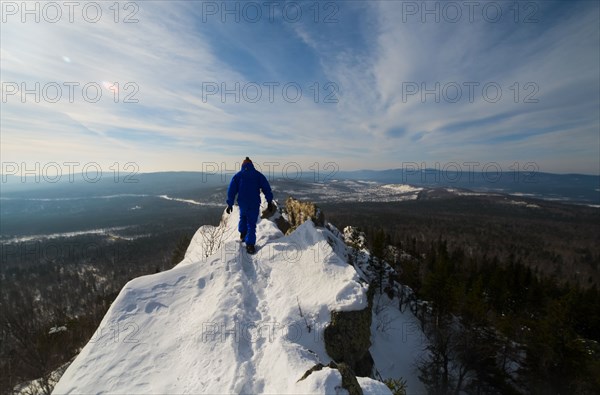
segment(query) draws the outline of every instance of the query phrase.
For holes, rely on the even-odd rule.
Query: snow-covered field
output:
[[[258,254],[248,256],[236,237],[237,211],[224,220],[223,227],[201,227],[194,237],[184,260],[171,270],[134,279],[125,286],[110,308],[92,339],[67,370],[54,390],[54,394],[89,393],[167,394],[172,393],[343,393],[339,371],[327,367],[298,382],[306,371],[318,363],[328,364],[331,360],[324,349],[323,332],[330,320],[330,310],[361,310],[367,305],[366,292],[354,268],[346,263],[344,246],[334,233],[307,222],[285,237],[270,220],[261,220],[258,225]],[[410,342],[405,342],[410,318],[390,308],[389,312],[393,326],[380,330],[375,319],[371,350],[381,375],[397,378],[399,374],[409,381],[410,394],[421,392],[411,362],[420,345],[409,336]],[[387,387],[381,382],[368,378],[359,378],[365,394],[389,394]]]
[[[123,226],[119,227],[116,227],[93,229],[81,231],[66,232],[47,234],[23,236],[3,239],[0,236],[0,242],[3,244],[9,244],[32,241],[50,239],[81,236],[84,235],[102,235],[120,238],[113,232],[116,232],[131,228],[130,226]],[[129,239],[133,239],[131,236]]]
[[[402,194],[418,192],[424,189],[422,188],[414,187],[409,185],[403,184],[386,184],[388,185],[383,185],[382,188],[389,190],[393,193],[398,193]]]
[[[167,195],[159,195],[158,197],[162,199],[179,202],[185,203],[202,206],[222,206],[223,204],[224,203],[210,202],[202,202],[190,199],[186,199],[171,197]]]
[[[388,202],[414,200],[418,199],[418,194],[424,189],[404,184],[382,184],[370,181],[340,180],[333,180],[327,183],[309,183],[301,185],[304,188],[297,190],[285,190],[286,193],[299,198],[306,198],[310,200],[321,202]]]
[[[372,345],[370,351],[374,359],[376,368],[383,379],[394,379],[405,378],[407,385],[407,391],[408,395],[427,394],[425,388],[417,376],[416,365],[424,355],[427,340],[420,328],[419,322],[409,309],[402,311],[398,309],[399,302],[397,298],[390,300],[385,293],[375,296],[371,332]]]

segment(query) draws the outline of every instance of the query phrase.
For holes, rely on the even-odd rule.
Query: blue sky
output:
[[[294,162],[307,169],[313,163],[335,162],[343,170],[399,168],[408,162],[424,163],[427,168],[450,163],[499,163],[503,168],[535,162],[545,172],[600,174],[600,10],[597,1],[478,2],[471,8],[463,2],[346,1],[342,2],[263,2],[140,1],[120,3],[118,16],[113,2],[80,3],[72,10],[58,1],[59,13],[44,2],[29,2],[30,14],[24,13],[21,2],[2,3],[1,48],[1,78],[3,86],[0,151],[3,162],[18,162],[34,168],[36,163],[97,162],[104,169],[134,161],[142,172],[170,170],[202,170],[203,164],[217,162],[232,167],[247,155],[260,162]],[[24,95],[14,87],[33,90],[40,83],[40,93]],[[97,86],[103,94],[92,104]],[[129,93],[138,103],[125,103]],[[116,100],[114,82],[120,83]],[[74,87],[70,101],[68,83]]]

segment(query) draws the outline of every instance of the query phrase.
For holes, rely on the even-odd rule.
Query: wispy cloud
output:
[[[598,173],[600,101],[598,3],[583,1],[566,6],[558,2],[536,2],[536,23],[522,23],[532,10],[522,10],[517,24],[506,8],[503,19],[493,24],[478,11],[471,21],[465,8],[461,19],[454,23],[407,12],[405,2],[341,2],[321,4],[317,12],[303,3],[303,18],[293,23],[281,13],[284,3],[274,9],[272,20],[266,8],[258,21],[239,20],[206,13],[206,2],[138,2],[137,23],[122,23],[127,10],[122,10],[117,24],[109,3],[103,3],[103,17],[95,24],[78,17],[75,21],[21,23],[19,14],[1,25],[1,82],[43,86],[56,82],[63,88],[63,98],[54,104],[42,98],[38,104],[28,95],[22,104],[19,95],[9,96],[1,109],[2,162],[95,161],[101,163],[138,162],[141,171],[200,170],[203,161],[234,161],[241,155],[258,155],[266,161],[294,160],[307,165],[314,162],[336,161],[344,168],[380,168],[401,166],[402,162],[489,161],[506,163],[534,161],[545,171]],[[103,99],[93,104],[83,99],[81,89],[89,81],[101,85]],[[79,83],[72,102],[66,99],[68,82]],[[423,95],[423,88],[433,90],[439,82],[441,96],[437,103],[433,93]],[[502,97],[493,103],[494,86],[502,88]],[[240,85],[240,98],[221,89],[235,90]],[[486,83],[494,83],[486,96],[481,90]],[[115,99],[116,88],[108,89],[114,81],[119,83],[117,103]],[[295,102],[296,86],[302,88],[301,98]],[[124,103],[128,95],[139,103]],[[458,86],[462,96],[453,103]]]

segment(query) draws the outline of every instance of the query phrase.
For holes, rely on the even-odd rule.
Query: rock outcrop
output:
[[[357,376],[370,377],[372,373],[374,362],[369,350],[371,343],[370,339],[371,335],[372,309],[373,292],[371,287],[368,292],[368,305],[365,309],[356,311],[331,311],[331,322],[324,331],[324,339],[327,353],[332,358],[339,363],[346,363]]]
[[[290,226],[288,233],[292,231],[306,221],[310,219],[317,226],[323,227],[325,224],[325,218],[323,212],[314,203],[308,202],[302,202],[291,197],[286,200],[285,211],[287,215]]]
[[[305,373],[298,381],[304,380],[314,372],[319,371],[326,367],[333,369],[337,369],[342,377],[342,387],[347,390],[350,395],[363,395],[363,392],[353,371],[347,364],[343,363],[336,364],[335,362],[331,362],[327,365],[317,364],[307,371]]]

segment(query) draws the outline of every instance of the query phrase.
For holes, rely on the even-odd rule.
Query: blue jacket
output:
[[[242,165],[242,170],[235,174],[230,183],[227,194],[227,205],[233,206],[236,194],[238,195],[237,201],[241,211],[254,210],[258,210],[260,205],[260,189],[264,194],[267,202],[273,201],[273,196],[269,182],[263,174],[255,169],[252,163],[247,163]]]

